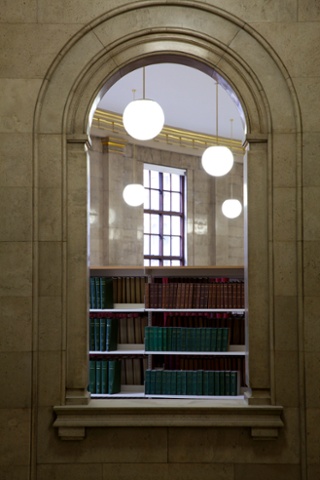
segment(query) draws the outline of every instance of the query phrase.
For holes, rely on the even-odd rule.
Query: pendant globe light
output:
[[[123,125],[128,134],[135,139],[145,141],[155,138],[162,130],[165,120],[164,113],[161,107],[156,101],[145,98],[145,67],[143,67],[143,98],[131,101],[125,108],[123,114]]]
[[[218,145],[218,90],[219,86],[217,81],[216,86],[216,141],[217,145],[208,147],[204,152],[201,159],[202,165],[204,169],[209,175],[219,177],[224,175],[228,173],[231,169],[233,165],[234,161],[233,155],[230,149],[224,146]]]
[[[136,183],[136,169],[135,148],[135,144],[133,147],[133,183],[126,186],[123,191],[123,196],[124,200],[129,206],[136,207],[142,205],[144,202],[145,195],[144,186],[141,184]]]
[[[242,211],[242,206],[241,202],[237,199],[233,198],[233,184],[232,173],[231,175],[230,196],[230,198],[224,201],[221,208],[222,208],[222,212],[224,216],[230,219],[234,219],[240,216],[240,215]],[[232,124],[233,118],[232,120],[231,118],[231,126]]]

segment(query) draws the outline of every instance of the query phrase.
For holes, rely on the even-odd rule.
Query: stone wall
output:
[[[320,398],[319,393],[319,261],[320,235],[319,108],[319,35],[320,11],[317,0],[249,0],[241,3],[229,0],[187,1],[144,1],[108,0],[104,2],[13,0],[1,5],[0,120],[0,222],[0,297],[1,301],[0,374],[2,389],[0,404],[0,476],[5,480],[84,479],[225,479],[318,479],[320,474],[319,437]],[[100,94],[118,77],[139,65],[169,57],[210,73],[215,68],[232,85],[244,107],[248,128],[248,149],[245,178],[246,215],[249,227],[246,248],[248,288],[249,364],[251,390],[250,408],[283,406],[283,428],[272,426],[270,434],[277,432],[279,437],[258,442],[251,437],[248,426],[231,426],[227,416],[224,427],[202,426],[200,415],[195,426],[154,426],[155,418],[146,426],[101,427],[87,394],[87,349],[88,201],[87,182],[88,170],[86,145],[90,114]],[[86,428],[86,438],[77,441],[78,430],[65,432],[69,442],[61,440],[54,425],[54,406],[72,406],[72,413],[90,407],[91,422],[97,420],[96,427]]]

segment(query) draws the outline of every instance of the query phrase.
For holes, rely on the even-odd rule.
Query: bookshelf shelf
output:
[[[154,398],[243,399],[242,390],[246,383],[245,362],[247,352],[245,344],[245,319],[243,267],[120,267],[92,267],[90,274],[90,376],[89,380],[91,397],[96,399],[123,398],[136,398],[149,399]],[[161,372],[161,387],[155,388],[155,372]],[[117,380],[113,379],[113,369],[117,370]]]

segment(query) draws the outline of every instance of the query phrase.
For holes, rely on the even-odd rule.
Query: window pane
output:
[[[150,265],[153,266],[159,266],[160,264],[159,260],[154,259],[150,261]]]
[[[150,253],[150,247],[149,249],[150,241],[150,236],[148,235],[144,235],[144,255],[149,255]]]
[[[180,202],[181,197],[179,193],[172,193],[172,211],[179,212],[181,211],[181,207]]]
[[[179,260],[172,260],[171,265],[174,266],[180,266],[181,264]]]
[[[150,260],[148,259],[144,259],[144,266],[150,266]]]
[[[153,233],[160,233],[159,226],[159,216],[157,215],[152,214],[151,217],[151,227],[150,232]]]
[[[170,232],[174,235],[181,235],[181,221],[179,216],[172,216],[172,232]]]
[[[145,189],[145,194],[144,205],[144,209],[150,209],[150,190],[146,188]]]
[[[159,172],[152,170],[150,171],[151,177],[151,182],[150,186],[153,188],[159,188]]]
[[[151,209],[156,210],[160,209],[159,208],[159,191],[155,190],[151,190]]]
[[[151,233],[150,226],[150,214],[144,214],[144,232],[147,233]]]
[[[160,243],[160,237],[157,235],[152,235],[151,238],[151,255],[159,255],[160,253],[159,249]]]
[[[171,177],[172,184],[171,189],[174,191],[180,192],[180,176],[177,174],[172,174]]]
[[[163,210],[166,211],[170,211],[170,192],[164,192],[163,195]]]
[[[143,182],[145,187],[149,187],[149,172],[148,170],[144,170],[143,173]]]
[[[163,174],[163,187],[165,190],[169,190],[171,189],[170,186],[170,174],[165,172]]]
[[[172,237],[172,255],[175,256],[180,256],[180,237]]]
[[[164,260],[163,262],[163,266],[171,266],[171,261],[169,260]]]
[[[166,256],[170,256],[170,236],[164,236],[163,239],[163,255]]]
[[[163,218],[163,233],[169,235],[171,233],[170,216],[168,215],[164,215]],[[178,234],[180,233],[179,231]]]

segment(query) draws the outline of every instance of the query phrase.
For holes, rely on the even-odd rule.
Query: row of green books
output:
[[[112,394],[119,393],[121,388],[121,364],[120,360],[95,360],[91,359],[89,362],[89,391],[93,394]]]
[[[171,327],[147,326],[145,329],[145,351],[178,351],[221,352],[228,351],[229,345],[229,328],[201,328]]]
[[[208,396],[235,396],[239,395],[239,375],[238,371],[224,371],[202,370],[156,370],[148,369],[145,373],[145,395],[174,395],[183,396],[187,395]]]
[[[118,318],[90,317],[89,336],[89,345],[90,351],[111,351],[117,349],[118,335]]]
[[[113,308],[113,279],[108,277],[91,276],[90,279],[90,309],[109,309]]]

